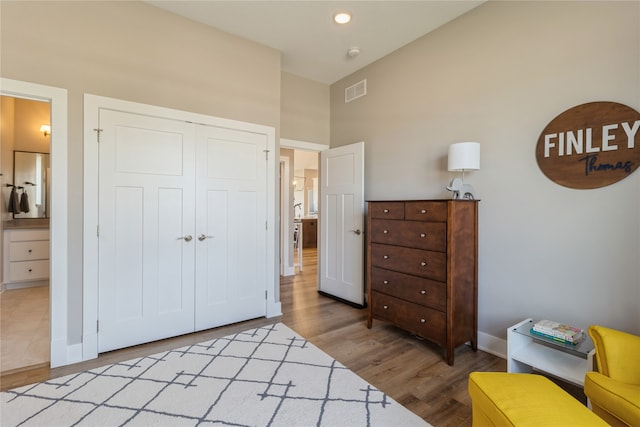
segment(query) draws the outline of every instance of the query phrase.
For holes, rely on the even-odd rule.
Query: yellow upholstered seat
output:
[[[640,337],[620,331],[599,326],[591,326],[588,331],[595,345],[598,372],[587,372],[585,379],[585,386],[584,390],[591,403],[594,412],[613,426],[640,426]]]
[[[547,378],[540,375],[532,374],[493,372],[472,372],[469,377],[469,392],[472,402],[472,427],[494,427],[498,426],[511,427],[543,427],[547,426],[560,427],[569,427],[608,426],[605,422],[586,407]]]

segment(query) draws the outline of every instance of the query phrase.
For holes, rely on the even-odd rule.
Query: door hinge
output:
[[[270,150],[263,150],[264,154],[265,152],[266,160],[270,159],[268,157]]]
[[[265,221],[265,230],[268,230],[268,221]]]
[[[269,291],[265,290],[265,300],[268,300],[268,292]]]
[[[100,135],[103,130],[104,129],[97,128],[92,129],[97,133],[97,141],[99,144],[100,140]]]
[[[96,331],[98,334],[99,330],[99,320],[97,320],[96,323]]]
[[[96,228],[96,236],[99,237],[99,225],[97,225]]]

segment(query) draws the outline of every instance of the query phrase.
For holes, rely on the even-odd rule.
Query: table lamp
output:
[[[464,183],[464,171],[480,170],[480,143],[476,142],[461,142],[449,145],[448,158],[448,171],[462,171],[462,179],[457,178],[453,179],[447,189],[453,192],[453,198],[476,199],[475,191],[471,185]]]

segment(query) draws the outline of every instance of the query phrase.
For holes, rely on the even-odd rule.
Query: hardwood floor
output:
[[[440,348],[425,341],[421,341],[397,328],[380,321],[374,321],[372,329],[366,328],[366,310],[354,308],[317,293],[316,288],[317,266],[316,250],[305,248],[303,256],[304,273],[281,279],[281,297],[283,316],[270,319],[262,318],[102,354],[97,359],[55,369],[39,368],[4,376],[0,380],[0,388],[3,390],[162,351],[227,335],[247,329],[277,322],[283,322],[376,387],[380,389],[434,426],[471,426],[471,403],[467,390],[467,375],[473,371],[506,371],[506,361],[482,351],[474,352],[466,346],[459,347],[455,354],[455,366],[447,366]]]

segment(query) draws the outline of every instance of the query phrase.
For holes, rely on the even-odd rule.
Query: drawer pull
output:
[[[423,209],[419,212],[422,214],[426,214],[427,212],[427,210]]]
[[[421,266],[423,267],[427,266],[427,263],[423,261],[422,263],[421,261]]]
[[[389,213],[389,209],[384,209],[383,212],[385,213]]]
[[[389,308],[387,307],[389,306],[385,305],[384,304],[383,309],[387,310]]]
[[[421,290],[420,293],[421,295],[425,295],[427,293],[426,290]]]
[[[384,284],[386,285],[389,284],[388,280],[384,280],[383,283]]]
[[[390,257],[388,255],[384,255],[383,258],[383,259],[387,259]]]
[[[420,323],[424,323],[422,324],[426,323],[426,320],[422,318],[421,320],[420,318]]]
[[[33,271],[32,270],[30,267],[28,270],[29,273]]]
[[[388,230],[383,230],[384,235],[385,234],[388,234]]]
[[[28,253],[32,253],[32,249],[30,249],[29,248]]]
[[[420,236],[421,238],[425,238],[426,236],[426,234],[425,233],[421,233]]]

